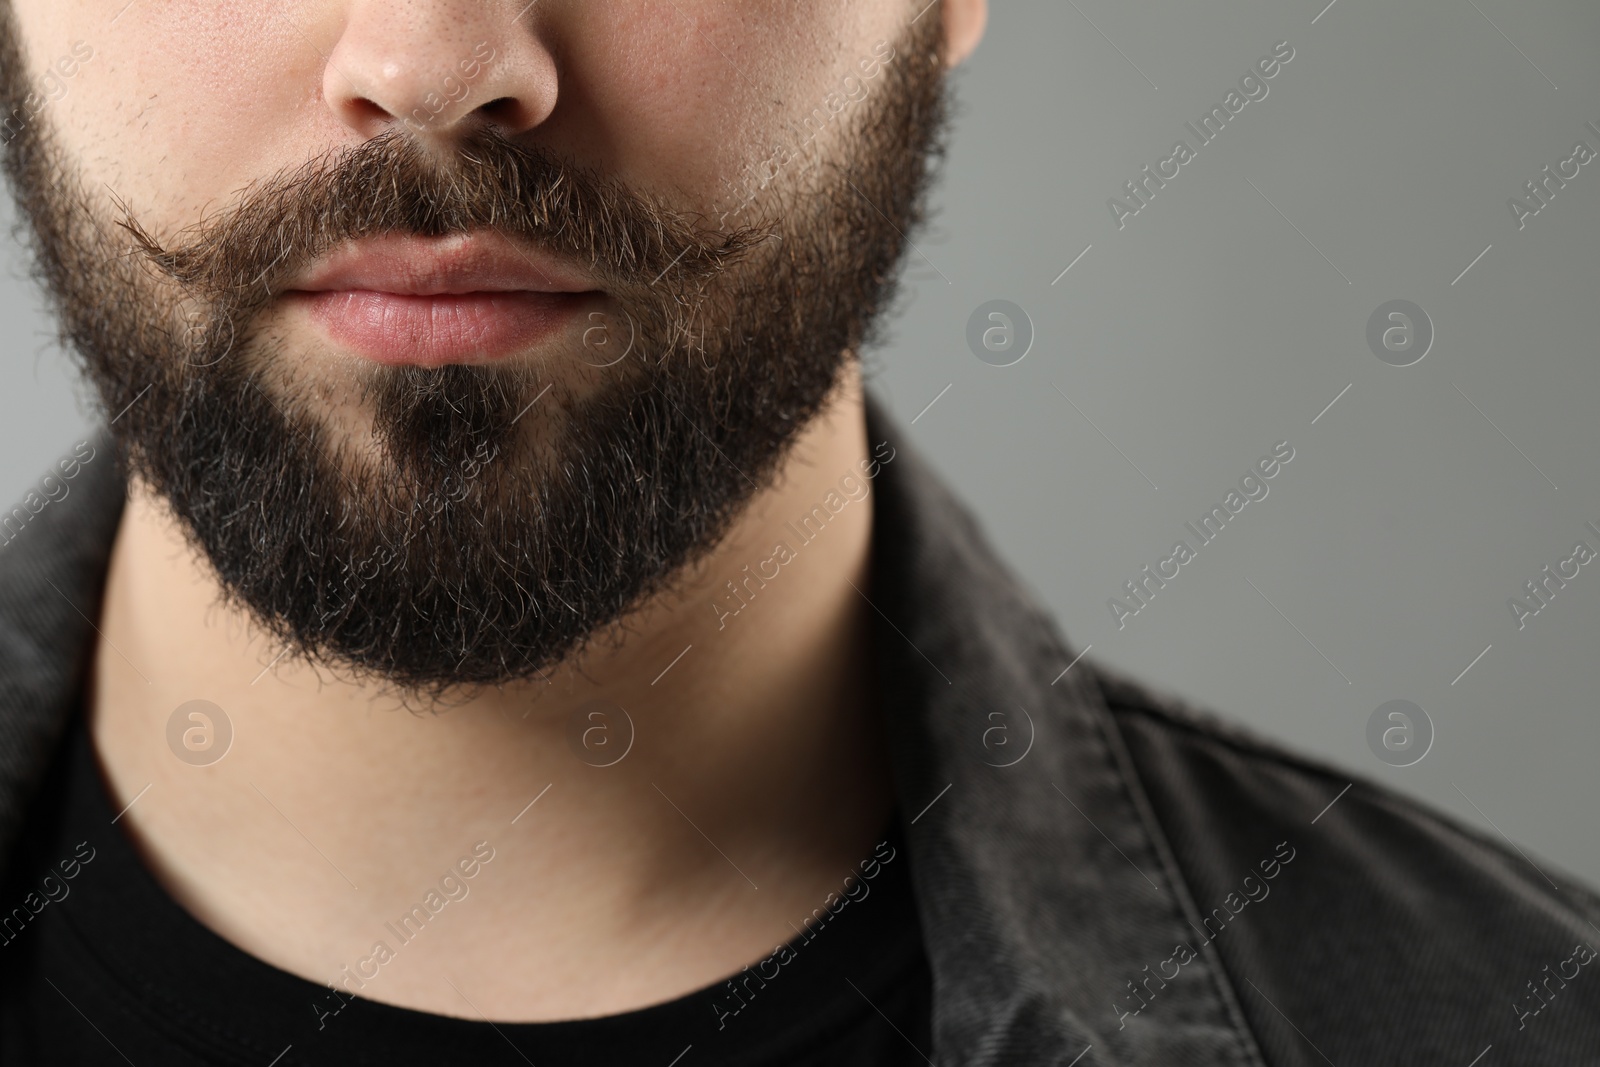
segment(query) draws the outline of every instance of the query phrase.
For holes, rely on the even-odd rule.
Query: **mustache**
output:
[[[345,241],[392,234],[442,236],[488,229],[574,259],[616,295],[662,296],[699,289],[773,234],[774,224],[765,220],[724,233],[707,224],[703,215],[682,211],[541,147],[518,143],[489,127],[465,135],[451,152],[432,150],[398,128],[355,146],[332,150],[300,166],[248,185],[233,205],[162,240],[150,232],[119,198],[116,224],[132,238],[131,252],[193,295],[230,307],[237,314],[266,304],[310,264]],[[665,294],[656,284],[666,277],[669,283]]]

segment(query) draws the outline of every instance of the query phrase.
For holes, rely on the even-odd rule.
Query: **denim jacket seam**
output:
[[[1116,771],[1116,776],[1127,802],[1133,809],[1165,876],[1176,915],[1193,929],[1200,920],[1199,910],[1178,862],[1143,785],[1138,769],[1090,668],[1085,688],[1092,687],[1099,698],[1091,712]],[[1233,1028],[1241,1067],[1269,1067],[1256,1035],[1246,1019],[1232,980],[1217,952],[1214,959],[1207,961],[1214,995],[1221,1011]]]

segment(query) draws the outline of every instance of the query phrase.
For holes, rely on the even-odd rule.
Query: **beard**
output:
[[[791,446],[827,403],[856,352],[873,341],[942,143],[946,112],[938,17],[911,26],[873,92],[838,117],[837,151],[792,156],[724,226],[538,148],[485,128],[441,156],[395,130],[251,185],[228,208],[174,235],[155,235],[123,206],[98,207],[68,154],[36,119],[7,142],[3,161],[66,346],[79,357],[124,469],[165,502],[232,607],[242,608],[291,659],[435,701],[535,677],[572,658],[686,573],[725,537],[754,495],[775,482]],[[504,363],[436,366],[349,365],[274,330],[274,312],[287,281],[342,241],[391,234],[438,236],[493,230],[585,265],[611,298],[584,335],[584,350]],[[9,15],[0,26],[0,94],[9,113],[29,92]]]

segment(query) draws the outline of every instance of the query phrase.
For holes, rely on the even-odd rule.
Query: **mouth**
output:
[[[378,364],[428,366],[495,362],[538,347],[571,326],[585,308],[597,307],[605,295],[588,276],[540,251],[491,231],[436,237],[390,235],[342,244],[289,285],[282,298],[286,305],[303,311],[336,345]]]

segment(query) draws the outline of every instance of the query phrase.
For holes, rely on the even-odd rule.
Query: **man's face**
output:
[[[887,297],[943,120],[938,8],[893,0],[734,3],[730,0],[272,0],[16,0],[2,70],[7,169],[33,231],[42,272],[133,471],[167,501],[232,598],[300,656],[427,693],[540,673],[660,590],[718,540],[826,400]]]

